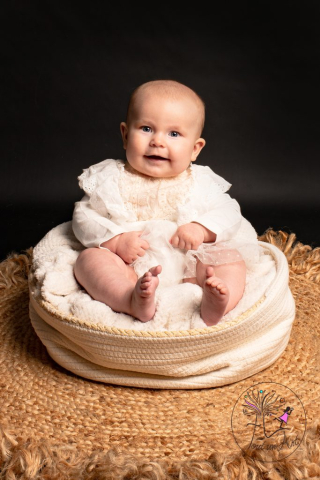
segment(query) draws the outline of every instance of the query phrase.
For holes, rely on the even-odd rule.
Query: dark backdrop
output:
[[[159,78],[171,78],[183,82],[196,90],[205,101],[207,113],[204,135],[207,143],[197,162],[209,166],[233,185],[229,193],[241,204],[242,211],[260,235],[269,227],[295,233],[301,242],[320,247],[319,143],[319,74],[320,40],[319,33],[320,9],[318,1],[299,1],[211,2],[210,12],[202,5],[137,3],[108,5],[108,2],[69,2],[43,0],[37,1],[6,1],[1,8],[1,75],[3,88],[0,197],[1,213],[0,260],[12,251],[19,252],[35,244],[54,226],[71,219],[74,203],[83,196],[76,179],[83,169],[106,158],[124,158],[119,125],[125,118],[127,102],[131,91],[142,82]]]

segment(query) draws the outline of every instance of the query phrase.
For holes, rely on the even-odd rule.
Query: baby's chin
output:
[[[171,160],[167,158],[156,156],[143,156],[145,161],[141,165],[130,161],[126,160],[125,166],[126,170],[150,177],[157,178],[165,178],[176,177],[183,172],[177,171],[179,172],[174,171],[169,167]],[[169,168],[165,167],[168,166]]]
[[[140,164],[132,163],[127,160],[125,163],[125,169],[129,171],[137,173],[151,177],[156,177],[156,178],[169,176],[173,176],[164,171],[161,167],[165,163],[171,162],[169,160],[149,159],[148,160],[146,156],[146,164],[138,165]]]

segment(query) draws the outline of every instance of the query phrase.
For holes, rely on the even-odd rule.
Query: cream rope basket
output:
[[[223,322],[213,327],[158,331],[120,328],[108,325],[104,322],[93,322],[89,315],[77,315],[76,311],[66,308],[65,284],[69,295],[75,302],[85,294],[73,278],[73,266],[77,256],[83,248],[72,233],[71,222],[66,222],[51,230],[34,248],[32,269],[29,278],[30,304],[30,316],[33,327],[50,355],[59,365],[84,378],[112,384],[137,387],[163,389],[200,389],[225,385],[242,380],[268,367],[278,359],[287,346],[295,314],[295,304],[289,286],[289,271],[286,257],[275,245],[259,241],[266,255],[271,256],[275,264],[275,274],[260,297],[242,313],[228,322]],[[46,290],[50,271],[55,276],[57,289],[48,295]],[[159,309],[166,309],[167,302],[159,302]],[[90,312],[90,302],[87,295],[87,311]],[[109,315],[106,309],[105,318]]]

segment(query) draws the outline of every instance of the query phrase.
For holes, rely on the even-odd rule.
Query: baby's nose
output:
[[[157,133],[152,136],[150,144],[152,146],[160,147],[165,145],[165,142],[163,137],[164,136],[159,133]]]

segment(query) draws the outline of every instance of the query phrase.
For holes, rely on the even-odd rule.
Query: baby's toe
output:
[[[141,279],[141,284],[144,284],[150,282],[152,278],[152,275],[148,272],[144,274]]]
[[[141,282],[141,287],[146,288],[147,288],[152,285],[152,278],[147,278],[142,281]]]
[[[214,277],[211,277],[207,279],[206,282],[207,285],[214,288],[219,284],[219,280]]]
[[[222,285],[218,285],[217,288],[221,294],[225,294],[227,293],[227,289],[226,286],[225,286],[221,284]]]

